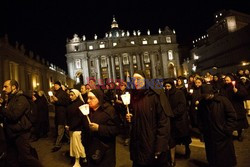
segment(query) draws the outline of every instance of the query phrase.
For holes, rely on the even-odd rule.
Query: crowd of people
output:
[[[38,159],[36,153],[29,143],[47,137],[50,129],[49,120],[49,110],[55,112],[54,122],[55,126],[55,143],[51,151],[56,152],[61,149],[63,140],[69,140],[69,154],[73,158],[73,167],[87,166],[92,167],[112,167],[116,166],[116,136],[120,135],[124,140],[124,147],[129,145],[130,151],[130,158],[133,163],[133,167],[156,167],[176,166],[175,151],[177,145],[185,145],[185,158],[189,158],[191,154],[190,143],[192,142],[191,137],[198,137],[205,145],[206,154],[209,165],[217,167],[226,166],[233,166],[237,165],[233,141],[233,131],[237,131],[236,139],[243,142],[244,136],[243,130],[248,128],[247,114],[250,116],[250,76],[248,70],[240,70],[235,74],[213,74],[207,73],[203,76],[197,74],[191,75],[187,78],[183,77],[163,79],[152,82],[145,72],[139,70],[134,73],[129,82],[122,81],[118,82],[107,82],[103,85],[97,84],[93,77],[86,85],[82,85],[79,90],[74,88],[69,89],[56,80],[52,91],[48,96],[42,91],[34,91],[31,99],[20,90],[17,82],[13,80],[5,81],[2,95],[0,101],[0,138],[1,142],[0,151],[0,165],[13,166],[42,166]],[[129,106],[124,104],[123,97],[128,91],[131,97]],[[89,107],[89,115],[83,114],[80,107],[87,103]]]

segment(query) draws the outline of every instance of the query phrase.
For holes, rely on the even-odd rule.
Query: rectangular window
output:
[[[105,48],[105,44],[103,43],[99,45],[101,49],[102,48]]]
[[[76,59],[75,62],[75,67],[78,69],[82,68],[81,67],[81,59]]]
[[[171,37],[166,37],[166,41],[167,43],[171,43]]]
[[[79,49],[79,45],[75,45],[75,51],[78,51]]]
[[[134,41],[130,41],[132,42],[130,43],[134,45],[136,43]]]
[[[90,66],[93,67],[94,65],[94,63],[92,59],[90,62]]]
[[[133,64],[136,64],[137,62],[136,56],[134,54],[133,59]]]
[[[117,57],[115,57],[115,65],[118,66],[119,66],[119,58]]]
[[[128,55],[124,55],[123,58],[123,63],[124,65],[128,65],[129,64]]]
[[[144,45],[148,44],[147,40],[143,40],[142,43]]]
[[[113,46],[116,46],[118,44],[115,42],[114,41]]]
[[[158,43],[157,40],[154,40],[154,44],[157,44]]]
[[[101,65],[102,69],[103,67],[107,67],[107,61],[106,57],[102,57],[101,60]]]
[[[93,50],[93,46],[91,44],[89,47],[89,50]]]
[[[150,63],[149,53],[147,52],[145,52],[144,55],[144,62],[146,63]]]
[[[169,60],[173,60],[173,51],[171,50],[168,51],[168,56]]]

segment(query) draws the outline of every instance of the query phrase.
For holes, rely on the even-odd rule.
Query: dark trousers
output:
[[[17,138],[9,140],[7,144],[7,165],[5,166],[12,167],[40,167],[42,166],[40,162],[36,158],[31,155],[31,147],[29,141],[29,133],[25,133],[18,136]]]

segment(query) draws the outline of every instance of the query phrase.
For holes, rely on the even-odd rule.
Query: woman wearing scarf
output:
[[[170,135],[170,121],[169,117],[172,116],[172,112],[166,96],[162,88],[154,89],[154,87],[150,87],[149,83],[144,72],[142,71],[136,71],[133,76],[135,89],[136,90],[132,90],[131,101],[131,115],[127,114],[127,119],[131,124],[130,157],[133,162],[133,167],[151,167],[155,166],[160,167],[167,166],[167,161],[168,143]],[[155,86],[155,84],[150,84],[153,85]]]
[[[70,97],[71,101],[68,107],[67,108],[67,125],[65,126],[66,130],[69,130],[70,138],[70,155],[71,157],[75,157],[75,163],[73,167],[80,167],[80,158],[82,158],[85,160],[86,157],[85,150],[81,141],[81,131],[83,127],[85,119],[84,121],[84,117],[85,118],[79,109],[79,105],[80,106],[84,104],[83,101],[81,94],[78,90],[74,89],[71,89],[70,93]]]
[[[103,92],[99,89],[93,89],[88,94],[88,101],[90,109],[90,113],[89,116],[91,123],[89,123],[89,132],[90,136],[88,137],[88,141],[86,141],[87,146],[88,150],[87,153],[88,157],[89,167],[100,167],[100,166],[104,167],[106,166],[111,167],[115,167],[116,163],[115,149],[116,145],[115,146],[116,140],[116,136],[119,132],[119,128],[118,128],[120,124],[118,116],[117,116],[114,108],[108,103],[104,101],[104,96]]]

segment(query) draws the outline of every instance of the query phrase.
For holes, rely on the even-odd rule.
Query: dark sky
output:
[[[131,32],[134,30],[140,30],[142,34],[146,34],[147,29],[151,29],[151,34],[157,33],[159,28],[163,29],[166,26],[176,30],[178,42],[183,45],[190,45],[193,39],[205,34],[206,30],[213,24],[213,13],[222,9],[231,9],[250,14],[250,0],[219,0],[215,1],[211,0],[207,1],[203,0],[196,1],[188,0],[183,1],[173,0],[145,0],[141,1],[137,0],[81,0],[77,1],[73,0],[52,0],[48,1],[42,0],[7,0],[1,0],[0,9],[1,15],[0,36],[6,33],[9,35],[9,39],[13,44],[17,41],[25,45],[25,47],[49,61],[66,70],[66,60],[65,55],[66,51],[65,47],[67,38],[72,38],[75,32],[81,37],[84,33],[88,40],[93,38],[96,33],[99,38],[103,37],[108,30],[109,32],[113,14],[115,16],[120,28]]]

